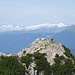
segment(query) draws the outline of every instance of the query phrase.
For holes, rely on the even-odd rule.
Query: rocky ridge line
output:
[[[33,42],[32,43],[28,48],[24,48],[19,52],[16,54],[20,57],[25,56],[25,55],[29,53],[29,54],[33,54],[34,52],[39,51],[41,53],[46,53],[46,57],[49,63],[50,62],[51,65],[52,63],[53,65],[54,61],[53,59],[54,59],[56,54],[58,54],[60,56],[65,56],[63,57],[67,58],[65,54],[64,53],[65,51],[61,43],[58,42],[53,40],[54,39],[43,38],[39,38],[37,39]]]

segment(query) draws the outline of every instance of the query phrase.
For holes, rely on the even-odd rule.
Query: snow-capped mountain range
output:
[[[10,31],[14,31],[17,30],[18,31],[23,30],[28,31],[33,30],[31,31],[44,28],[49,29],[56,29],[57,28],[62,30],[66,28],[67,27],[69,26],[63,23],[56,24],[44,23],[45,24],[33,25],[29,26],[21,25],[15,25],[11,24],[1,25],[0,28],[0,32]]]
[[[42,24],[36,25],[26,27],[26,29],[31,30],[39,29],[45,27],[53,28],[58,27],[59,28],[63,27],[67,27],[69,25],[65,25],[64,23],[55,24],[46,23]]]

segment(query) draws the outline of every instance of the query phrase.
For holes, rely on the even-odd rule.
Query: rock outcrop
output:
[[[52,39],[44,38],[39,38],[37,39],[33,42],[32,42],[28,48],[24,48],[19,52],[17,54],[19,57],[20,59],[23,55],[24,56],[28,54],[33,54],[35,52],[39,51],[40,53],[44,53],[46,54],[45,58],[46,56],[47,60],[50,64],[51,66],[54,62],[55,64],[54,59],[56,54],[58,54],[60,56],[64,56],[66,58],[68,57],[63,53],[65,52],[64,48],[61,43],[58,42]],[[32,62],[29,67],[28,70],[29,70],[29,74],[32,75],[37,75],[37,70],[34,70],[35,64],[36,63]],[[39,75],[43,75],[43,73],[39,73]]]
[[[60,55],[58,56],[64,55],[62,56],[66,57],[64,53],[65,51],[61,43],[58,42],[47,38],[39,38],[37,39],[33,42],[32,43],[28,48],[25,48],[23,49],[19,52],[16,54],[20,57],[23,56],[29,53],[32,54],[37,51],[39,51],[41,53],[46,53],[46,57],[49,63],[50,62],[52,65],[54,62],[54,60],[52,59],[54,59],[56,54]]]

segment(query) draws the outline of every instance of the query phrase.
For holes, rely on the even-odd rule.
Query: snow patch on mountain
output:
[[[18,30],[22,30],[24,28],[22,26],[16,25],[16,26],[9,24],[5,25],[0,26],[0,31],[11,31]]]
[[[26,29],[31,30],[39,29],[45,27],[53,28],[58,27],[59,28],[63,27],[67,27],[69,25],[65,25],[64,23],[55,24],[46,23],[42,24],[36,25],[26,27]]]

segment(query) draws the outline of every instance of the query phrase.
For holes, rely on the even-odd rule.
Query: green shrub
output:
[[[73,56],[70,51],[70,49],[63,45],[61,46],[63,46],[65,50],[64,54],[68,57],[72,57]]]
[[[30,64],[33,60],[32,59],[32,54],[27,54],[26,56],[22,56],[20,61],[23,63],[25,63],[27,68],[28,68]]]
[[[47,54],[43,53],[39,53],[39,51],[38,51],[34,53],[34,58],[36,66],[35,65],[34,69],[40,71],[38,72],[43,71],[44,73],[44,75],[50,75],[51,74],[50,63],[48,63],[47,58],[44,56]]]
[[[26,72],[26,70],[24,66],[19,62],[18,61],[16,57],[14,56],[6,57],[2,56],[0,62],[0,75],[21,75]]]

